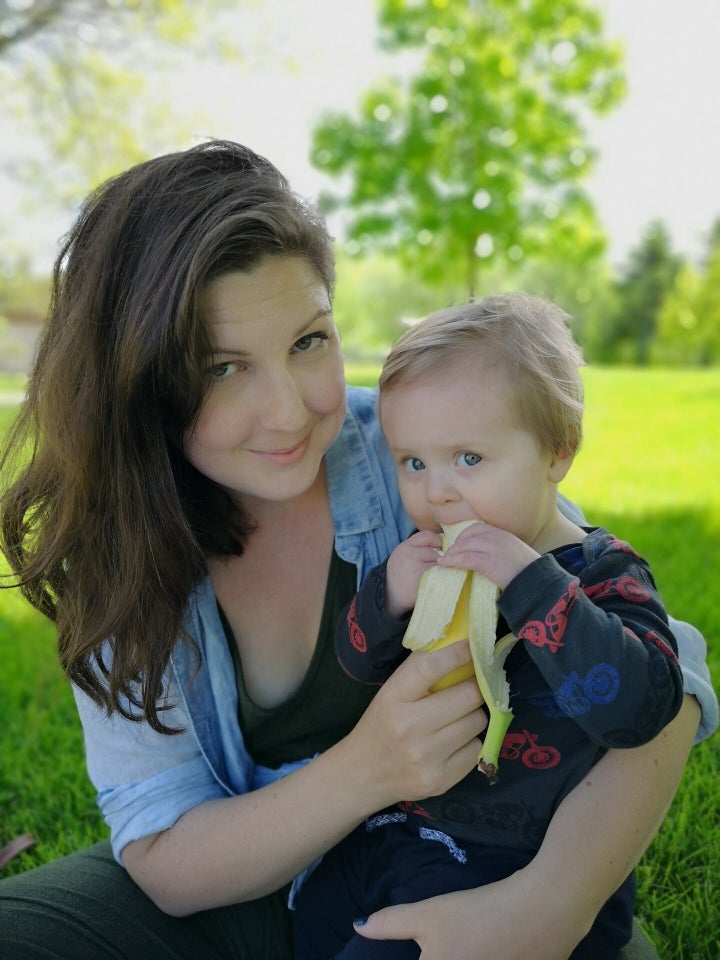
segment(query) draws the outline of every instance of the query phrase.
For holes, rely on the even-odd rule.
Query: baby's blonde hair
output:
[[[409,328],[397,341],[385,361],[379,383],[380,397],[400,385],[416,381],[430,373],[443,373],[452,360],[464,359],[476,349],[480,356],[478,379],[489,365],[503,365],[515,396],[520,425],[534,436],[543,452],[565,456],[577,452],[582,439],[583,387],[578,368],[584,364],[581,351],[569,330],[567,314],[549,301],[519,293],[487,296],[476,302],[450,307],[433,313]]]

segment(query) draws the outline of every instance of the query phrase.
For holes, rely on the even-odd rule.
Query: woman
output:
[[[286,893],[292,880],[370,813],[399,800],[418,799],[442,791],[472,769],[485,717],[473,682],[428,697],[428,686],[470,656],[458,646],[408,660],[372,701],[337,669],[331,643],[335,618],[367,571],[410,533],[369,391],[345,390],[338,336],[332,320],[333,258],[325,228],[268,161],[233,143],[215,142],[139,165],[90,196],[58,257],[49,321],[38,354],[27,398],[0,465],[5,473],[32,441],[33,454],[2,497],[2,545],[31,603],[56,620],[61,663],[73,683],[85,734],[89,769],[120,867],[102,846],[0,884],[0,942],[7,957],[61,956],[290,957]],[[678,719],[647,747],[602,759],[593,776],[562,803],[534,863],[501,884],[374,916],[363,928],[370,937],[417,939],[426,958],[538,957],[566,957],[651,839],[675,790],[700,717],[697,701],[689,695]],[[695,630],[681,626],[679,640],[710,728],[716,703],[703,671],[704,644]],[[543,895],[529,930],[518,929],[515,911]],[[597,828],[590,838],[584,828],[590,817]]]

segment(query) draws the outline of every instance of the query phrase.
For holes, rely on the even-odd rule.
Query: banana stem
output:
[[[478,759],[478,770],[487,777],[490,784],[494,784],[497,780],[497,772],[499,756],[503,741],[513,716],[512,712],[489,708],[489,723],[485,733],[483,744]]]

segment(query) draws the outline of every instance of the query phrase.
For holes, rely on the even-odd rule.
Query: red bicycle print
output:
[[[555,653],[564,646],[562,639],[565,632],[569,613],[577,598],[579,590],[579,580],[572,580],[569,585],[566,592],[558,600],[542,621],[537,620],[529,621],[520,629],[518,636],[527,640],[535,646],[540,647],[547,646],[551,653]]]
[[[349,636],[351,644],[359,653],[367,653],[367,643],[365,635],[359,626],[356,619],[356,603],[357,597],[354,597],[347,615],[347,623],[349,631]]]
[[[544,745],[537,745],[538,735],[523,729],[522,733],[510,733],[505,736],[499,759],[514,760],[520,759],[525,766],[533,770],[550,769],[557,765],[561,759],[561,754],[555,747]]]
[[[650,598],[650,592],[632,576],[626,575],[614,580],[609,580],[588,586],[584,590],[586,596],[596,602],[600,599],[613,597],[618,595],[629,602],[644,603]]]

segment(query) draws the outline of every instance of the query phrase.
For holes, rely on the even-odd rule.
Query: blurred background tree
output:
[[[351,359],[378,358],[384,355],[390,345],[402,331],[404,324],[420,318],[444,303],[452,301],[452,291],[432,286],[416,278],[412,278],[397,259],[380,253],[369,253],[363,258],[352,257],[342,243],[337,246],[337,283],[334,304],[334,315],[342,336],[344,353]]]
[[[600,0],[377,0],[377,44],[385,51],[386,79],[371,83],[353,111],[320,115],[312,137],[312,161],[328,186],[320,195],[339,239],[336,311],[346,353],[380,359],[407,321],[447,304],[501,289],[524,289],[556,300],[573,318],[573,330],[590,362],[717,364],[720,336],[720,219],[712,227],[702,262],[689,262],[676,254],[666,226],[650,222],[620,265],[609,263],[605,231],[585,191],[597,157],[590,132],[596,119],[620,105],[626,92],[621,48],[607,38]],[[16,142],[0,161],[0,170],[10,174],[26,198],[40,198],[44,216],[59,204],[70,210],[98,182],[139,160],[232,130],[236,110],[209,121],[215,98],[238,82],[239,140],[246,134],[246,107],[262,101],[267,92],[255,77],[271,64],[274,78],[300,71],[312,75],[317,61],[300,62],[296,27],[309,16],[291,0],[204,0],[0,0],[0,72],[5,128]],[[0,333],[0,367],[16,330],[30,343],[27,326],[39,327],[47,297],[47,276],[37,276],[33,251],[9,234],[0,245],[0,313],[10,321]],[[200,64],[203,96],[186,103],[173,80]],[[288,143],[270,155],[283,170],[297,151],[297,134],[283,128]],[[264,129],[288,122],[289,111],[262,120],[261,135],[247,133],[256,149]],[[209,79],[219,63],[232,64],[237,73]]]
[[[228,43],[215,17],[235,5],[231,0],[206,0],[200,5],[188,0],[0,0],[0,87],[2,91],[3,125],[13,138],[13,149],[0,157],[1,171],[16,183],[27,207],[37,198],[49,212],[72,207],[97,183],[152,155],[191,141],[201,123],[198,116],[165,98],[161,79],[169,70],[182,71],[195,56],[211,60],[240,58],[237,48]],[[38,273],[28,248],[8,236],[0,248],[0,370],[26,369],[32,356],[35,338],[48,303],[49,277]]]
[[[231,0],[205,0],[201,5],[189,0],[0,0],[0,88],[3,92],[3,110],[15,120],[18,140],[27,140],[28,148],[19,160],[4,163],[6,171],[47,198],[71,204],[104,179],[164,148],[172,139],[190,140],[197,119],[163,100],[163,91],[152,82],[153,71],[182,66],[192,54],[212,58],[229,58],[240,55],[212,25],[215,14],[234,5]]]
[[[329,113],[315,129],[311,158],[320,171],[343,179],[342,187],[321,197],[327,210],[345,210],[351,251],[381,249],[394,253],[413,273],[431,283],[453,284],[467,295],[478,292],[479,268],[499,259],[512,265],[552,249],[557,259],[578,263],[602,251],[605,237],[581,184],[595,157],[584,128],[584,115],[607,112],[621,100],[625,90],[619,46],[603,38],[603,21],[595,3],[584,0],[530,0],[522,4],[489,0],[379,0],[380,46],[397,54],[398,73],[364,93],[357,117]]]
[[[720,223],[716,223],[710,231],[707,259],[700,268],[686,262],[679,268],[658,312],[657,321],[657,335],[651,346],[651,359],[656,362],[672,364],[692,364],[706,366],[720,362]]]
[[[618,307],[614,317],[610,318],[604,332],[603,343],[606,359],[624,361],[644,365],[649,361],[651,345],[656,333],[658,315],[672,288],[683,261],[673,250],[670,237],[665,225],[657,221],[647,226],[636,247],[631,250],[617,285]]]

